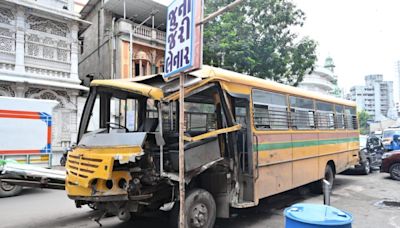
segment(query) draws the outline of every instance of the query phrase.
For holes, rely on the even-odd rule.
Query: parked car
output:
[[[356,170],[358,170],[367,175],[368,174],[370,173],[372,169],[379,169],[379,168],[381,164],[381,158],[383,154],[385,149],[384,148],[382,142],[379,137],[373,136],[365,136],[361,135],[360,138],[360,149],[359,154],[360,160],[360,164],[355,166]]]
[[[383,154],[382,158],[381,171],[381,172],[390,173],[390,175],[392,179],[400,181],[400,151],[394,151]]]

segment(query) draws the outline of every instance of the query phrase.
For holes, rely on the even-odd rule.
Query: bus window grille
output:
[[[336,114],[335,115],[335,125],[336,129],[343,129],[345,128],[345,124],[344,115],[339,113],[338,113]]]
[[[335,129],[335,124],[333,112],[326,112],[320,111],[317,113],[318,127],[320,129]]]
[[[292,129],[313,129],[315,128],[315,124],[314,111],[306,109],[301,109],[295,108],[297,109],[291,109],[290,116],[290,125]]]
[[[355,115],[345,115],[345,116],[346,129],[355,130],[353,129],[358,129],[357,118]]]

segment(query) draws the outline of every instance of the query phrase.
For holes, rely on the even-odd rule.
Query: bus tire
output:
[[[18,195],[22,192],[22,186],[19,186],[10,184],[3,182],[0,181],[0,198],[6,197],[10,197]]]
[[[335,176],[333,169],[333,167],[329,164],[327,164],[325,168],[324,177],[325,178],[320,180],[312,184],[311,189],[314,194],[322,194],[324,191],[324,186],[323,188],[324,183],[323,181],[324,179],[327,180],[330,184],[330,188],[329,190],[331,193],[333,185]]]
[[[215,201],[212,195],[208,191],[201,189],[195,189],[190,191],[186,197],[185,204],[185,227],[190,228],[213,228],[216,218],[216,206]],[[170,213],[170,220],[169,218],[171,228],[179,228],[179,201],[177,201],[174,206]]]

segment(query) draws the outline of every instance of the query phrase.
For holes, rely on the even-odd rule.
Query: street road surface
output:
[[[400,207],[390,207],[377,204],[382,200],[392,200],[400,202],[400,182],[389,179],[387,174],[373,173],[368,176],[358,175],[337,175],[331,202],[332,206],[351,212],[354,217],[353,227],[372,228],[379,227],[400,228]],[[15,227],[34,228],[74,227],[96,228],[100,226],[92,220],[99,214],[85,206],[79,209],[75,207],[74,202],[68,199],[64,191],[32,189],[25,189],[22,195],[16,197],[0,199],[0,226],[4,228]],[[297,202],[322,203],[322,196],[307,194],[307,188],[290,191],[261,201],[259,207],[232,211],[233,218],[217,220],[215,227],[220,228],[227,227],[231,228],[248,227],[253,228],[284,227],[283,209]],[[102,220],[103,227],[122,228],[144,227],[148,228],[157,227],[166,227],[167,222],[167,216],[161,214],[154,217],[141,218],[128,222],[121,222],[115,217],[107,217]]]

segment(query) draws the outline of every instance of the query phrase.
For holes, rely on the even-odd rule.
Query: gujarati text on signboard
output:
[[[173,76],[178,73],[189,69],[193,67],[194,48],[195,36],[197,36],[195,29],[195,19],[196,14],[194,5],[196,1],[192,0],[176,0],[168,7],[167,20],[166,42],[165,59],[165,72],[164,77],[167,78]]]

